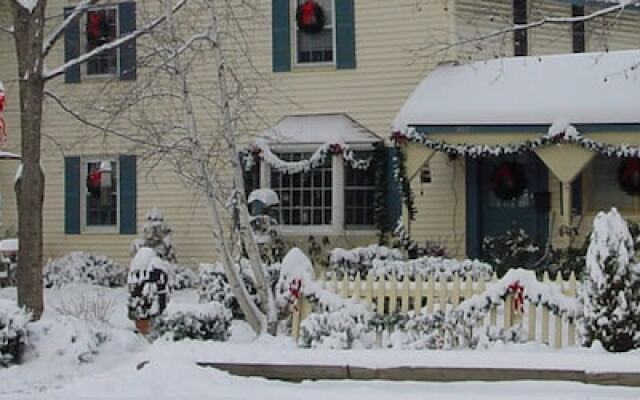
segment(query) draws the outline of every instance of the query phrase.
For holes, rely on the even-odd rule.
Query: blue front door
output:
[[[494,236],[501,235],[514,226],[522,229],[540,245],[546,244],[548,236],[548,214],[549,210],[548,175],[547,169],[534,153],[529,152],[517,155],[467,160],[467,252],[470,257],[480,257],[482,240],[486,236]],[[496,185],[501,180],[510,180],[515,178],[511,173],[515,164],[524,177],[522,190],[512,196],[498,195]],[[505,169],[510,170],[503,174]],[[508,178],[503,177],[508,174]]]

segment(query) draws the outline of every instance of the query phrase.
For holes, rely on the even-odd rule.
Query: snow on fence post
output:
[[[568,287],[565,293],[568,296],[572,297],[576,297],[577,293],[577,282],[574,270],[570,275],[568,283]],[[575,321],[569,321],[567,329],[568,337],[568,345],[571,346],[575,345],[576,338]]]
[[[542,307],[542,317],[541,323],[542,321],[542,343],[549,344],[549,338],[550,334],[549,329],[550,326],[549,321],[550,318],[549,311],[546,307]],[[543,283],[548,284],[551,282],[549,276],[548,271],[544,271],[543,276]]]

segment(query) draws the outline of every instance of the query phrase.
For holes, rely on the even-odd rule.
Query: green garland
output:
[[[381,245],[385,244],[387,240],[387,233],[391,230],[386,220],[386,212],[387,204],[386,200],[387,182],[386,153],[386,148],[383,142],[374,143],[374,150],[372,160],[372,166],[375,172],[376,190],[374,194],[374,212],[375,224],[378,231],[378,243]]]
[[[396,144],[396,152],[394,156],[394,174],[396,182],[400,184],[400,187],[406,208],[407,206],[409,220],[413,221],[417,212],[414,202],[414,195],[410,185],[406,169],[406,157],[400,148],[397,141]]]

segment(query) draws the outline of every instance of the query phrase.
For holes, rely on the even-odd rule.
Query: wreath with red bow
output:
[[[90,194],[96,196],[100,194],[102,175],[102,173],[98,168],[91,170],[87,176],[87,183],[86,181],[87,188]]]
[[[491,177],[490,183],[491,189],[496,196],[497,197],[502,200],[512,200],[521,196],[527,185],[527,181],[526,174],[523,168],[518,162],[510,161],[506,161],[497,166]]]
[[[315,34],[320,32],[323,30],[325,23],[325,13],[321,6],[313,0],[306,0],[305,2],[297,7],[296,18],[298,28],[303,32],[311,34]]]
[[[619,167],[617,175],[619,186],[627,194],[636,196],[640,194],[640,159],[635,158],[623,160]]]

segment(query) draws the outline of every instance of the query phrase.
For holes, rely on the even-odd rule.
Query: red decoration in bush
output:
[[[325,21],[325,16],[324,11],[320,5],[313,0],[306,0],[304,3],[298,6],[296,14],[297,25],[300,30],[306,33],[313,34],[318,33],[324,29]]]
[[[640,195],[640,159],[636,158],[628,159],[623,161],[618,169],[618,182],[622,190],[629,195]]]
[[[519,163],[506,161],[499,165],[494,171],[490,181],[491,189],[497,198],[504,200],[512,200],[521,196],[526,186],[527,182],[525,171]]]
[[[508,293],[515,295],[513,300],[514,304],[514,309],[521,314],[524,310],[524,288],[517,279],[516,281],[509,285],[507,289],[508,289]]]
[[[2,112],[4,110],[6,98],[5,94],[1,89],[0,92],[0,112]]]
[[[291,302],[291,307],[293,311],[297,311],[298,309],[298,303],[302,293],[301,294],[302,280],[300,279],[293,279],[290,283],[289,287],[289,291],[291,295],[290,304]]]
[[[408,142],[408,139],[406,135],[405,135],[400,131],[393,131],[391,136],[391,140],[398,144],[404,144]]]

